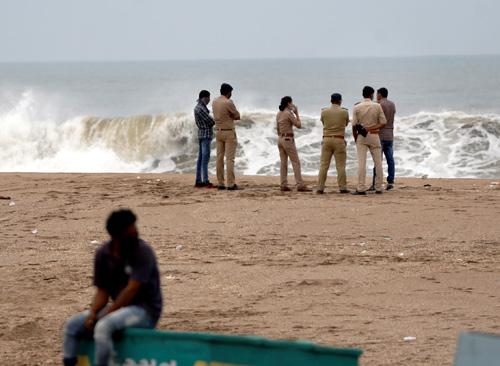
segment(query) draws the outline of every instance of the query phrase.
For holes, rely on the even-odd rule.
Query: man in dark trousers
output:
[[[199,92],[199,97],[194,112],[195,121],[198,128],[198,133],[199,151],[196,170],[196,176],[195,187],[200,188],[204,187],[207,188],[215,188],[210,182],[208,176],[208,165],[210,158],[210,148],[213,137],[213,127],[216,123],[210,115],[210,112],[207,107],[210,101],[210,94],[206,89]]]
[[[387,184],[386,189],[389,190],[393,189],[395,176],[395,163],[393,155],[393,144],[394,136],[393,132],[394,128],[394,119],[396,112],[396,108],[394,103],[388,99],[388,90],[384,87],[377,90],[377,101],[381,106],[387,121],[386,125],[380,129],[380,133],[379,134],[381,142],[382,153],[385,157],[387,162],[388,168]],[[376,172],[374,166],[373,173],[373,178],[372,185],[369,190],[375,190],[375,184]]]
[[[93,337],[95,342],[95,366],[107,366],[111,359],[113,351],[113,343],[112,336],[115,332],[129,327],[154,328],[159,320],[162,308],[162,298],[158,266],[153,249],[146,243],[139,238],[136,222],[136,216],[129,210],[120,210],[112,213],[107,220],[106,228],[111,237],[110,241],[104,243],[96,252],[94,264],[94,283],[96,290],[93,302],[90,309],[74,316],[67,321],[64,327],[63,344],[63,361],[65,366],[75,366],[77,362],[77,352],[79,340],[84,337]]]

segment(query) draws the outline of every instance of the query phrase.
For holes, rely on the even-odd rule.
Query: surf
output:
[[[76,116],[62,121],[38,113],[28,93],[11,110],[0,112],[0,172],[153,172],[190,173],[194,172],[197,155],[197,130],[192,113],[185,112],[116,117],[100,116]],[[500,176],[500,114],[468,114],[460,111],[424,112],[397,117],[395,123],[395,155],[398,177],[412,177],[426,175],[430,177],[453,178],[492,178]],[[242,109],[242,120],[237,122],[238,146],[236,164],[237,174],[254,175],[279,175],[279,156],[276,144],[275,110]],[[314,175],[318,174],[322,135],[322,126],[318,116],[304,115],[302,129],[296,131],[296,141],[304,174]],[[346,140],[348,144],[347,173],[356,176],[357,158],[350,126],[346,130]],[[213,142],[210,169],[214,173],[215,142]]]

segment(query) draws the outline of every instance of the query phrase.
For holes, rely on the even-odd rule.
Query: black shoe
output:
[[[375,194],[381,194],[384,192],[380,191],[375,191]]]
[[[375,187],[373,185],[371,186],[366,190],[369,192],[375,191]]]
[[[312,192],[312,189],[306,186],[301,187],[297,188],[297,191],[300,192]]]
[[[340,193],[343,194],[347,194],[351,192],[351,191],[347,189],[340,190]]]
[[[320,195],[324,194],[324,190],[318,190],[317,189],[316,194]]]
[[[289,192],[293,190],[286,186],[284,187],[282,187],[280,188],[281,192]]]
[[[206,186],[206,183],[195,183],[194,187],[197,188],[202,188]]]
[[[220,185],[216,187],[218,188],[216,189],[221,190],[226,190],[226,189],[225,185]]]
[[[387,184],[386,189],[387,190],[392,190],[394,188],[393,184]]]
[[[234,185],[227,188],[227,190],[233,191],[236,190],[241,190],[241,189],[238,185],[234,184]]]
[[[351,193],[353,195],[366,195],[366,192],[364,191],[357,191],[357,190]]]

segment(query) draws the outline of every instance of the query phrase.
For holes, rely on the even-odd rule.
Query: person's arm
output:
[[[379,104],[377,104],[378,110],[378,116],[377,125],[372,128],[372,130],[376,130],[381,128],[385,126],[387,122],[384,112],[382,108]]]
[[[233,102],[230,100],[228,104],[229,108],[229,111],[232,119],[235,120],[240,120],[241,118],[239,111],[236,108]]]
[[[106,312],[108,314],[113,312],[121,308],[129,305],[137,294],[139,290],[142,283],[141,281],[130,279],[126,287],[121,291],[116,299]]]
[[[198,119],[199,117],[199,123],[198,127],[203,129],[207,129],[212,127],[215,125],[215,121],[213,119],[210,115],[208,109],[203,108],[199,108]]]
[[[198,128],[201,129],[203,128],[202,115],[200,111],[200,108],[196,107],[194,110],[194,112],[195,122]]]
[[[358,123],[356,111],[356,108],[353,109],[352,127],[353,136],[356,143],[358,136],[358,132],[356,128],[356,126]]]
[[[293,114],[292,112],[290,113],[292,125],[300,129],[302,127],[301,125],[301,121],[297,106],[293,105]]]
[[[121,308],[129,305],[134,299],[140,289],[141,285],[149,281],[152,271],[155,266],[156,260],[153,253],[148,250],[150,249],[144,249],[144,250],[136,254],[133,265],[131,264],[132,271],[129,277],[127,285],[119,294],[107,312],[108,314]]]
[[[106,306],[109,300],[109,295],[106,290],[101,288],[97,288],[94,298],[93,302],[90,309],[90,313],[85,322],[85,326],[89,329],[92,329],[97,321],[97,317],[99,312]]]
[[[346,125],[346,126],[348,125],[350,120],[349,119],[349,113],[347,109],[345,109]]]
[[[108,286],[108,274],[106,270],[106,259],[101,246],[96,252],[94,259],[94,271],[93,284],[97,289],[90,309],[90,313],[85,322],[85,326],[89,329],[93,328],[97,320],[97,316],[100,311],[108,304],[109,298],[109,294],[107,290]]]

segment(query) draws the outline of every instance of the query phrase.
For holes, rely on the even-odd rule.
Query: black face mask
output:
[[[120,256],[125,260],[129,260],[133,255],[139,243],[139,238],[136,236],[127,236],[120,240],[119,243]]]

